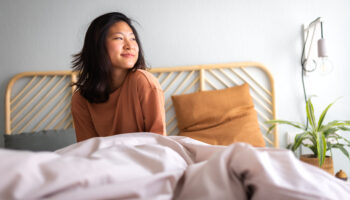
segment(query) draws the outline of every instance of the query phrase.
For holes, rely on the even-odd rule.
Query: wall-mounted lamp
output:
[[[313,21],[306,27],[304,27],[304,42],[301,63],[303,71],[304,72],[312,72],[316,70],[321,74],[327,74],[331,72],[333,68],[333,66],[331,62],[328,57],[325,40],[323,36],[323,20],[319,17]],[[318,49],[318,59],[316,59],[312,58],[311,54],[313,47],[313,42],[315,37],[315,33],[318,25],[320,25],[320,34],[321,32],[320,38],[317,43]]]
[[[331,72],[333,68],[333,66],[328,57],[325,40],[323,34],[323,20],[319,17],[313,21],[307,26],[303,30],[304,36],[304,40],[301,60],[302,70],[302,81],[304,96],[305,104],[307,101],[307,95],[305,87],[305,83],[304,78],[306,73],[309,72],[318,71],[321,75],[327,74]],[[317,60],[315,57],[316,52],[312,51],[313,43],[315,37],[315,33],[319,24],[320,26],[320,38],[317,43],[318,49]],[[308,126],[308,121],[306,118],[306,130]]]

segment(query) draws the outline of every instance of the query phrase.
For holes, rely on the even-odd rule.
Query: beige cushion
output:
[[[173,104],[175,109],[179,131],[181,136],[187,136],[210,144],[219,145],[228,145],[237,142],[245,142],[253,145],[259,147],[265,146],[265,142],[262,136],[258,123],[257,116],[252,99],[249,92],[249,87],[247,83],[243,85],[220,90],[206,91],[193,93],[189,94],[172,96]]]

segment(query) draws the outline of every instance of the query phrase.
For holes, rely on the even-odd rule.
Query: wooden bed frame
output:
[[[271,119],[276,119],[274,83],[272,76],[265,66],[259,63],[253,62],[239,62],[233,63],[206,65],[199,65],[176,67],[158,68],[154,68],[150,70],[159,81],[164,92],[165,98],[166,122],[168,135],[176,135],[178,131],[177,126],[177,122],[171,100],[171,96],[199,91],[221,89],[245,83],[249,84],[254,102],[258,115],[259,124],[264,136],[267,146],[279,147],[277,129],[273,130],[273,134],[265,134],[268,128],[264,122]],[[30,132],[53,129],[65,129],[73,127],[73,123],[70,111],[70,101],[74,88],[70,87],[72,82],[77,80],[77,73],[70,71],[48,71],[46,72],[23,72],[13,77],[10,81],[7,88],[5,100],[6,128],[6,134],[17,134],[25,132]]]

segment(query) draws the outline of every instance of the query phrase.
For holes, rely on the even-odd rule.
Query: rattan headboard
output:
[[[276,118],[274,87],[273,79],[270,73],[262,64],[254,62],[241,62],[239,63],[233,63],[206,65],[200,65],[176,67],[158,68],[154,68],[150,70],[158,79],[164,91],[165,101],[167,132],[168,135],[176,135],[178,131],[175,114],[171,100],[172,95],[182,94],[206,90],[212,90],[225,88],[245,83],[249,84],[258,115],[259,124],[268,146],[278,147],[278,137],[276,129],[271,136],[266,134],[268,127],[263,123],[267,120]],[[75,89],[70,87],[72,82],[76,81],[77,74],[70,71],[52,71],[50,72],[26,72],[18,74],[11,79],[7,87],[5,104],[6,122],[6,134],[18,133],[52,129],[65,129],[73,126],[70,110],[70,101],[72,93]]]

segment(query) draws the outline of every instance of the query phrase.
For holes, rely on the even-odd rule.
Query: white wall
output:
[[[239,61],[256,61],[264,63],[274,75],[276,84],[278,118],[299,121],[304,120],[303,101],[300,73],[300,61],[302,41],[301,27],[303,23],[308,23],[321,15],[325,20],[324,27],[325,36],[328,40],[329,53],[335,67],[333,73],[327,77],[321,78],[314,78],[310,77],[307,83],[309,94],[318,94],[315,99],[316,109],[322,107],[340,96],[344,97],[337,102],[329,114],[328,119],[350,119],[350,108],[347,104],[350,100],[350,86],[346,80],[350,70],[350,61],[348,57],[350,50],[350,24],[347,19],[350,19],[350,1],[342,0],[329,1],[325,0],[267,0],[263,1],[255,0],[177,0],[150,0],[146,1],[138,0],[125,1],[119,0],[104,0],[96,1],[88,0],[62,1],[45,0],[17,1],[7,0],[0,0],[0,92],[1,96],[0,105],[4,105],[4,94],[7,83],[12,76],[22,71],[45,70],[65,70],[70,69],[71,55],[78,52],[81,48],[85,32],[91,20],[101,14],[111,11],[120,11],[139,22],[136,26],[139,32],[148,64],[153,67],[160,67],[199,64],[221,63]],[[341,167],[350,175],[350,162],[336,151],[335,160],[336,171]],[[280,143],[285,146],[285,132],[291,130],[285,127],[280,127],[281,137]],[[0,106],[0,125],[4,132],[4,107]]]

